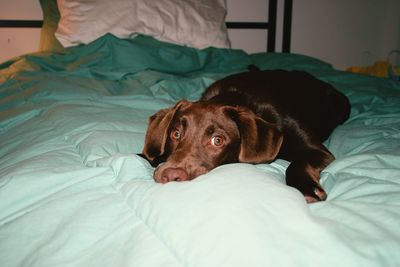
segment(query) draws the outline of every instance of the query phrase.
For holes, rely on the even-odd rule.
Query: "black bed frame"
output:
[[[226,22],[227,28],[232,29],[263,29],[267,31],[267,52],[275,52],[276,31],[277,11],[277,0],[269,0],[269,7],[268,22]],[[290,53],[292,13],[293,0],[284,0],[284,11],[283,24],[282,47],[282,52],[286,53]],[[23,28],[42,28],[43,20],[0,20],[0,27]]]
[[[265,29],[267,32],[267,52],[275,52],[276,31],[277,11],[277,0],[269,0],[269,7],[268,22],[226,22],[227,28],[232,29]],[[283,24],[282,47],[282,52],[289,53],[290,51],[291,36],[292,12],[293,0],[284,0],[284,11]]]

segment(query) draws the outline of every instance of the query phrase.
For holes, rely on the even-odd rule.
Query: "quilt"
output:
[[[400,266],[400,82],[335,70],[327,63],[304,55],[272,53],[248,54],[240,50],[211,48],[201,50],[162,42],[140,35],[133,39],[119,39],[109,34],[87,45],[72,47],[53,54],[44,52],[19,57],[0,64],[0,266],[131,266],[140,267],[161,266],[165,267],[322,266]],[[245,71],[250,63],[262,69],[304,70],[331,84],[347,96],[352,104],[350,119],[335,130],[325,144],[337,159],[322,172],[321,183],[329,195],[326,201],[307,204],[299,191],[285,185],[285,172],[288,162],[281,160],[268,164],[230,164],[221,166],[190,182],[158,184],[152,178],[154,169],[137,154],[142,151],[148,117],[160,109],[172,106],[180,99],[197,100],[206,87],[216,80],[233,73]]]

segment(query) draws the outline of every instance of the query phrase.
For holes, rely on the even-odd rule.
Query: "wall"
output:
[[[34,52],[38,49],[40,37],[40,29],[12,28],[0,28],[0,62],[2,62],[13,57],[30,52]],[[40,8],[39,0],[0,0],[0,19],[9,20],[15,19],[36,20],[42,19],[42,12]]]
[[[353,65],[362,65],[371,64],[379,59],[386,59],[389,51],[400,48],[400,18],[399,14],[400,6],[400,1],[395,0],[299,0],[294,0],[294,5],[292,35],[292,52],[311,55],[332,63],[336,67],[341,69]]]
[[[385,59],[389,51],[400,48],[400,17],[397,12],[400,8],[400,1],[394,0],[293,0],[294,4],[293,12],[292,39],[292,52],[314,56],[331,63],[337,68],[342,69],[349,66],[370,64],[379,59]],[[38,50],[40,29],[12,29],[0,28],[0,62],[15,56]],[[267,17],[268,11],[266,0],[227,0],[229,10],[227,20],[241,21],[262,21]],[[1,0],[0,19],[41,19],[42,15],[38,0]],[[242,48],[249,52],[260,52],[266,50],[266,32],[262,30],[230,30],[229,32],[234,48]],[[283,1],[279,0],[278,9],[277,50],[281,47],[280,37],[281,39]]]

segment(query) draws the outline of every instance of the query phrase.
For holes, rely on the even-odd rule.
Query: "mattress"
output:
[[[268,53],[248,54],[240,50],[211,48],[201,50],[162,42],[140,35],[133,39],[119,39],[109,34],[87,45],[68,48],[59,53],[37,53],[16,58],[0,65],[0,255],[1,266],[136,266],[236,267],[251,266],[400,266],[400,82],[334,70],[330,64],[314,58],[293,54]],[[155,183],[152,177],[154,169],[142,158],[136,155],[142,151],[148,117],[160,109],[172,106],[181,99],[197,100],[209,84],[225,76],[246,70],[250,63],[262,69],[304,70],[331,84],[349,98],[352,108],[349,120],[336,128],[325,144],[337,159],[322,172],[321,183],[328,193],[327,201],[307,204],[300,192],[285,185],[285,172],[288,162],[281,159],[269,164],[250,165],[242,163],[223,165],[189,182]]]

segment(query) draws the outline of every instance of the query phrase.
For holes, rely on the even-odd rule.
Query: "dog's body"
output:
[[[335,159],[322,143],[338,125],[344,122],[349,117],[350,107],[348,99],[329,85],[304,72],[275,70],[271,71],[260,71],[256,70],[229,76],[212,84],[205,92],[198,102],[179,101],[175,107],[159,111],[150,118],[143,154],[155,167],[162,162],[155,170],[154,179],[158,182],[181,181],[190,180],[222,164],[239,162],[254,163],[267,163],[279,158],[292,162],[286,170],[286,183],[300,190],[308,202],[323,200],[327,197],[319,182],[321,171]]]

